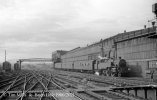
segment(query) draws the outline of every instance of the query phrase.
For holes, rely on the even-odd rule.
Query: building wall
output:
[[[126,59],[127,60],[134,60],[141,59],[139,60],[146,59],[152,59],[157,57],[156,51],[157,49],[157,39],[150,38],[146,37],[140,37],[138,38],[137,38],[125,41],[118,43],[117,44],[117,56],[121,56],[121,57]]]
[[[117,45],[117,57],[121,57],[125,59],[126,59],[127,62],[129,67],[131,67],[134,72],[137,72],[134,74],[139,74],[139,76],[147,77],[146,76],[146,70],[150,69],[151,68],[157,68],[157,38],[149,38],[146,34],[146,36],[131,38],[133,39],[129,39],[125,41],[118,42]],[[138,31],[139,34],[145,34],[143,33],[139,33],[143,31]],[[155,30],[152,29],[148,29],[153,31]],[[145,33],[147,32],[145,31],[144,31]]]
[[[113,48],[113,44],[114,46],[113,42],[113,38],[105,40],[104,39],[103,43],[102,43],[99,42],[93,45],[77,49],[78,50],[72,51],[71,51],[61,57],[63,62],[71,61],[75,61],[88,60],[93,60],[98,59],[98,56],[101,55],[102,57],[101,46],[103,44],[103,49],[104,55],[108,57],[111,56],[113,57],[114,54],[113,51],[114,53]]]
[[[96,58],[100,52],[100,47],[98,45],[94,45],[96,46],[93,46],[81,48],[77,50],[70,52],[69,52],[66,54],[62,56],[62,61],[64,62],[79,61],[90,60]]]

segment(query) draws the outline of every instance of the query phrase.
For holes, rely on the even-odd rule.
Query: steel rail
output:
[[[48,86],[50,83],[51,79],[50,77],[46,86],[48,90]]]
[[[54,78],[54,79],[67,84],[71,86],[72,87],[77,88],[79,87],[77,87],[78,83],[77,84],[77,85],[73,83],[65,81],[66,80],[68,79],[64,79],[63,81],[63,78],[60,78],[60,80],[57,76],[57,78]]]
[[[48,92],[48,85],[50,84],[51,78],[51,77],[47,80],[48,82],[46,85],[46,88]],[[44,77],[44,76],[43,74],[42,79],[45,79],[46,80]],[[42,100],[43,96],[43,94],[40,99],[41,100]],[[46,77],[46,76],[45,75],[45,77]],[[54,99],[54,96],[53,97]],[[55,99],[56,99],[56,98],[55,97]]]
[[[0,84],[0,88],[8,85],[14,82],[13,81],[10,81],[8,82],[7,83],[5,82],[5,83],[2,83]],[[14,85],[16,84],[16,87],[18,84],[16,84],[18,81],[22,80],[22,78],[20,78],[22,75],[19,76],[20,79],[19,78],[13,86],[10,89],[14,87]],[[8,81],[8,80],[5,80],[5,81]],[[20,82],[19,85],[20,85]],[[15,77],[14,77],[15,78]],[[9,80],[10,80],[10,79]]]
[[[25,94],[26,86],[27,82],[29,82],[29,79],[30,81],[32,77],[29,78],[28,81],[26,79],[26,75],[25,77],[25,81],[23,87],[23,92],[21,96],[16,100],[19,100],[21,97],[21,100],[22,100]]]
[[[53,78],[51,77],[52,75],[50,74],[51,75],[50,77],[50,79],[48,79],[42,75],[38,73],[39,75],[42,76],[42,78],[46,79],[47,81],[49,81],[49,84],[50,82],[60,88],[60,89],[64,89],[57,84],[53,82],[53,83],[51,79]],[[55,96],[51,94],[51,95],[54,99],[57,100],[57,98]],[[48,91],[48,87],[47,87],[47,91],[50,93],[50,91]],[[41,97],[40,100],[43,98]],[[48,86],[48,85],[47,85]]]
[[[67,77],[59,76],[57,74],[57,77],[61,78],[59,79],[64,79],[64,80],[69,82],[69,83],[82,85],[89,88],[93,88],[93,86],[91,86],[88,84],[87,83],[89,81],[88,79],[86,83],[82,82],[78,81],[75,81],[69,78],[69,75],[68,77],[66,76]],[[71,75],[70,76],[71,78]]]
[[[23,93],[22,96],[15,100],[19,100],[21,97],[21,100],[23,100],[25,95],[26,95],[26,93],[34,87],[38,82],[35,83],[35,84]]]
[[[43,81],[43,77],[42,76],[41,80],[38,80],[37,76],[36,78],[41,85],[43,86],[45,91],[48,91],[47,87],[43,84],[42,79]],[[44,95],[44,91],[42,91],[42,93],[39,99],[39,100],[43,100],[42,99]]]
[[[11,86],[10,84],[0,97],[0,99],[4,98],[2,97],[5,96],[6,93],[13,88],[23,83],[24,82],[21,82],[17,84],[15,84],[23,79],[23,75],[25,74],[19,73],[18,76],[17,75],[13,82],[11,80]]]
[[[7,82],[16,78],[16,76],[12,77],[5,79],[1,81],[0,80],[0,84],[6,82]]]
[[[61,84],[55,81],[53,76],[54,75],[50,74],[51,80],[50,82],[58,87],[64,91],[66,91],[65,88],[66,87]],[[77,95],[73,94],[76,96],[74,97],[80,100],[85,100],[83,99]],[[43,77],[47,80],[49,80],[45,77]],[[70,90],[69,92],[71,92]],[[42,75],[41,74],[41,76],[42,76]],[[59,85],[58,86],[58,84],[59,84]],[[63,87],[64,87],[64,88],[63,89]],[[72,93],[73,93],[73,92],[72,91]],[[57,99],[56,98],[56,100],[57,100]]]
[[[46,91],[47,89],[41,80],[43,79],[43,77],[39,80],[35,74],[33,74],[33,75],[37,80],[44,88]]]
[[[10,88],[10,90],[18,86],[19,85],[23,84],[25,81],[26,80],[22,81],[20,80],[23,80],[23,76],[24,75],[24,77],[28,77],[30,75],[26,74],[26,75],[23,74],[22,76],[21,74],[21,78]],[[16,84],[17,82],[21,81],[20,83]]]
[[[118,77],[112,77],[102,76],[98,76],[90,74],[85,73],[81,74],[83,73],[74,72],[60,71],[64,74],[69,75],[69,74],[82,78],[80,77],[85,77],[91,79],[98,79],[96,80],[101,79],[107,81],[111,83],[117,83],[119,85],[120,84],[121,85],[125,84],[124,85],[132,86],[139,85],[143,85],[143,84],[147,85],[151,83],[153,84],[157,84],[157,83],[153,82],[149,82],[146,80],[141,80],[133,79]],[[55,72],[57,75],[56,71]]]
[[[39,78],[37,76],[41,76],[42,77],[42,79],[39,80],[44,84],[44,83],[41,81],[43,78],[46,79],[48,82],[47,85],[45,84],[46,87],[48,86],[48,84],[52,83],[52,84],[56,85],[58,88],[62,89],[64,91],[65,90],[67,92],[65,89],[64,89],[65,87],[63,85],[58,85],[58,82],[55,81],[55,80],[53,80],[52,76],[53,77],[52,74],[50,72],[49,75],[47,76],[47,73],[45,73],[45,75],[42,72],[39,73],[39,72],[36,72],[35,74],[36,74],[35,77]],[[74,94],[74,97],[80,100],[84,100],[79,97],[77,95]],[[53,97],[53,99],[56,99],[57,100],[57,98],[55,96],[51,95]],[[42,94],[46,92],[44,90]],[[50,91],[47,91],[48,93],[50,93]],[[39,74],[37,75],[37,74]],[[33,73],[34,74],[34,73]],[[47,77],[48,77],[48,78]],[[54,81],[55,81],[55,82]],[[35,85],[34,85],[35,86]],[[64,87],[64,88],[63,88]],[[43,95],[42,95],[43,96]],[[41,99],[42,99],[42,98]]]
[[[43,87],[44,87],[45,91],[50,93],[48,90],[48,89],[43,83],[41,80],[43,79],[44,76],[38,73],[38,75],[42,76],[42,79],[40,80],[38,80],[38,78],[34,75],[36,78],[40,83]],[[44,95],[44,91],[43,91],[41,96],[39,100],[43,100],[42,99]],[[54,98],[53,99],[57,100],[57,99],[54,95],[50,95]]]
[[[67,75],[70,75],[68,74],[72,75],[76,76],[83,79],[84,78],[85,78],[91,81],[103,82],[108,84],[116,86],[114,85],[119,86],[122,84],[124,84],[124,82],[119,81],[115,81],[115,77],[114,79],[110,78],[106,78],[105,76],[105,80],[103,77],[103,80],[101,76],[101,79],[99,75],[99,77],[95,75],[91,75],[90,73],[90,75],[85,73],[81,74],[82,73],[75,73],[75,75],[74,74],[74,72],[69,73],[71,72],[65,73]],[[115,83],[116,83],[116,84],[115,85]],[[125,84],[126,86],[126,83]]]
[[[17,84],[12,86],[10,89],[11,91],[14,87],[15,88],[20,85],[24,83],[24,81],[21,81],[21,82]]]
[[[5,87],[3,86],[7,86],[13,83],[12,82],[12,81],[11,81],[7,83],[0,84],[0,88]]]
[[[87,93],[87,94],[92,96],[100,100],[113,100],[110,98],[108,98],[104,96],[97,94],[87,89],[83,92]],[[91,99],[88,99],[88,98],[78,94],[76,91],[72,90],[71,92],[75,93],[74,94],[82,99],[89,100]],[[67,79],[66,76],[63,82],[67,80],[69,84],[69,80],[71,85],[71,82],[75,82],[75,83],[87,86],[87,85],[73,81],[74,80]],[[63,80],[63,77],[59,77],[62,78]]]
[[[37,82],[33,84],[30,88],[23,93],[21,100],[23,100],[23,99],[27,92],[33,88],[38,82],[37,80]],[[17,100],[18,100],[18,99],[17,98]]]
[[[11,85],[9,85],[9,86],[3,93],[0,97],[1,100],[2,98],[7,92],[16,82],[18,78],[19,78],[21,74],[19,74],[15,79]]]
[[[23,91],[25,91],[26,87],[27,80],[26,79],[26,75],[25,77],[25,81],[23,87]],[[30,79],[31,79],[31,78],[30,77]],[[29,80],[28,79],[28,81],[29,81]]]
[[[64,89],[62,84],[61,86],[54,82],[53,78],[52,77],[52,73],[51,76],[50,82],[55,85],[59,88],[63,90]],[[47,78],[43,77],[44,78],[49,81]],[[40,76],[42,76],[41,74]],[[53,81],[52,82],[52,80],[53,80]]]
[[[131,97],[120,93],[116,93],[111,91],[105,91],[116,96],[125,97],[126,99],[135,100],[141,100],[139,99],[137,98],[139,97],[135,98],[137,97],[132,97],[131,95]],[[98,94],[91,92],[93,91],[87,90],[86,89],[85,93],[97,96],[100,100],[101,97],[102,99],[105,98],[106,99],[105,97]],[[103,82],[106,81],[106,80],[105,80],[101,81],[103,80],[97,78],[97,77],[98,76],[94,77],[87,76],[85,77],[91,80],[94,80]],[[120,83],[124,82],[124,79],[120,80],[119,78],[120,82]],[[112,82],[111,80],[107,80],[108,81]],[[131,83],[128,85],[133,85]],[[113,81],[113,83],[114,82],[116,81]],[[82,76],[84,76],[83,74]],[[81,77],[80,75],[79,77]],[[115,79],[114,77],[113,79]],[[110,98],[107,99],[108,100]]]
[[[67,78],[60,77],[58,78],[62,78],[60,79],[57,78],[57,80],[64,82],[73,86],[74,85],[70,82],[72,82],[86,86],[87,86],[87,85],[80,83],[76,82],[72,80],[67,79]],[[78,94],[75,90],[70,90],[70,92],[75,93],[73,94],[81,100],[84,99],[82,100],[86,99],[84,100],[91,100],[89,99],[88,98],[83,96],[82,98],[82,95]],[[105,100],[106,99],[105,97],[98,95],[95,93],[91,91],[92,92],[90,92],[92,96],[99,99],[100,100]],[[64,81],[62,80],[61,79],[64,79]],[[111,100],[109,99],[107,99],[107,100]],[[105,99],[103,99],[104,97]],[[55,79],[56,79],[56,78],[55,77]],[[68,81],[68,82],[67,83],[67,81]],[[77,87],[76,86],[76,88],[77,88]],[[89,93],[88,92],[88,94],[89,94]]]
[[[18,98],[15,100],[21,100],[19,99],[23,100],[23,99],[27,92],[33,88],[38,82],[34,83],[31,87],[26,90],[26,86],[28,82],[31,82],[29,81],[35,77],[31,76],[27,81],[25,76],[25,78],[24,89],[22,95]]]

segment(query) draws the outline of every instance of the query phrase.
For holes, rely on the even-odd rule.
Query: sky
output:
[[[114,35],[124,32],[124,30],[129,31],[139,29],[143,29],[144,25],[151,26],[151,24],[147,21],[154,18],[154,14],[152,12],[152,6],[157,0],[0,0],[0,62],[4,61],[4,51],[7,50],[7,60],[13,61],[14,60],[24,58],[51,58],[51,53],[56,50],[70,50],[79,46],[85,46],[93,43]]]

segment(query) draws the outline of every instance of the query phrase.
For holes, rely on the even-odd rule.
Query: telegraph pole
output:
[[[100,41],[101,49],[101,56],[104,57],[104,46],[102,38]]]
[[[6,61],[6,49],[5,51],[5,63]]]

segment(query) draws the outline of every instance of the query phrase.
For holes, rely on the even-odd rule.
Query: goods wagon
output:
[[[7,61],[6,61],[4,62],[3,63],[3,70],[7,71],[5,72],[10,72],[11,70],[11,63]]]

